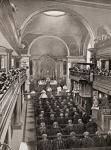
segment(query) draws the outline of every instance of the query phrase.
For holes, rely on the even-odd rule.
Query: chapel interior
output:
[[[0,0],[0,150],[101,150],[111,150],[111,18],[111,0]]]

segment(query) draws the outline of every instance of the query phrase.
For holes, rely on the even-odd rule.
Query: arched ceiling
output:
[[[22,42],[27,45],[25,46],[28,47],[32,41],[36,38],[41,35],[49,35],[56,36],[62,39],[68,45],[71,57],[72,56],[73,56],[83,55],[83,51],[84,43],[88,36],[90,41],[90,37],[88,31],[81,20],[80,19],[77,15],[73,15],[73,17],[70,13],[66,12],[66,14],[62,16],[57,17],[45,15],[43,12],[41,12],[33,17],[28,24],[25,29],[23,35]],[[87,45],[89,41],[87,39]]]
[[[41,36],[36,39],[35,40],[30,48],[30,52],[29,52],[33,58],[33,55],[35,59],[35,56],[49,55],[53,57],[54,56],[57,58],[58,57],[62,58],[67,56],[69,52],[66,44],[65,43],[65,42],[58,38],[54,36]]]

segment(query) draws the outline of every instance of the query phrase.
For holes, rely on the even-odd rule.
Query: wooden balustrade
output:
[[[97,90],[107,94],[110,95],[111,95],[111,77],[109,76],[105,76],[95,75],[93,84],[93,88]]]
[[[26,78],[26,76],[25,72],[21,72],[19,75],[19,77],[14,81],[13,82],[8,89],[3,95],[0,101],[0,138],[2,135],[2,139],[5,135],[4,134],[4,130],[6,130],[9,121],[13,112],[17,99],[19,90],[20,90],[21,85],[25,82]]]
[[[73,71],[71,68],[70,70],[70,78],[75,80],[76,81],[85,80],[89,82],[90,80],[90,74],[87,72],[77,71]]]

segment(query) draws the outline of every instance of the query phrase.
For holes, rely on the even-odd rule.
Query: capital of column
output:
[[[13,50],[11,49],[7,49],[5,50],[7,54],[12,54]]]

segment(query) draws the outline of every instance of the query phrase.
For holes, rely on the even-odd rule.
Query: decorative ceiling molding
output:
[[[55,0],[55,2],[65,3],[73,5],[76,5],[88,7],[92,7],[102,9],[110,9],[111,11],[111,4],[108,4],[96,2],[91,2],[90,0],[90,2],[83,0],[85,1],[81,0]],[[48,0],[50,1],[52,0]]]
[[[21,32],[21,42],[22,40],[23,37],[22,37],[25,30],[27,26],[30,22],[30,20],[31,22],[33,18],[37,15],[43,12],[49,10],[47,11],[52,10],[58,10],[56,9],[67,12],[73,16],[75,16],[76,15],[80,20],[86,28],[88,31],[93,42],[95,38],[95,33],[91,26],[90,26],[85,18],[81,15],[69,7],[68,6],[66,7],[63,6],[63,4],[58,3],[55,5],[47,6],[43,7],[36,11],[35,11],[27,17],[23,23],[20,28]]]

